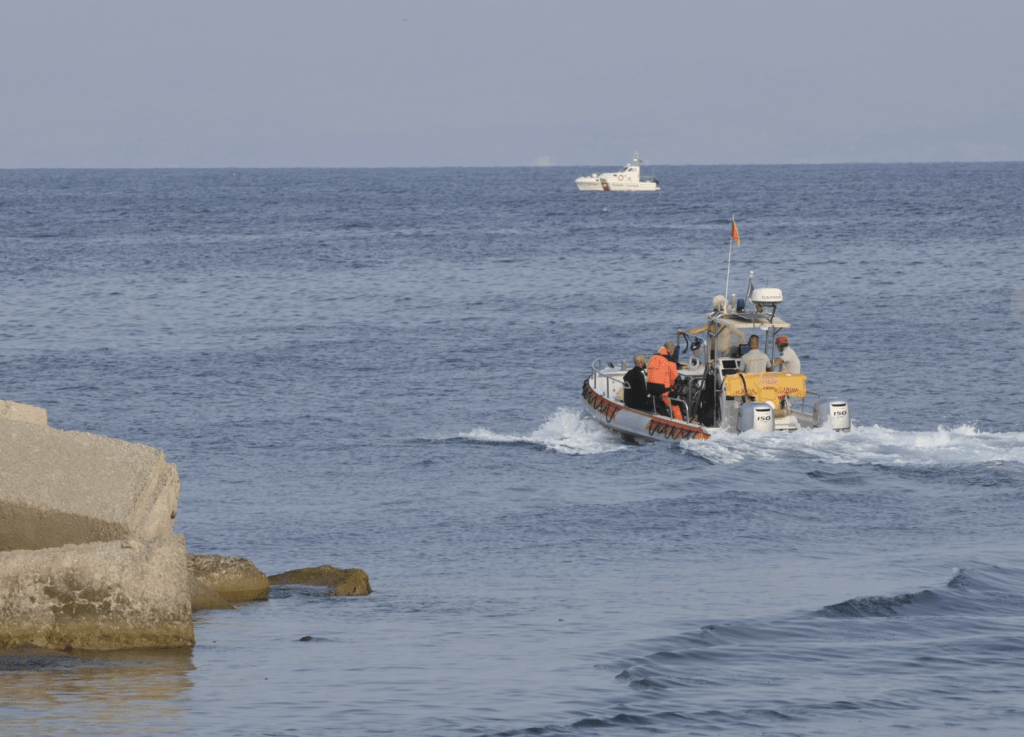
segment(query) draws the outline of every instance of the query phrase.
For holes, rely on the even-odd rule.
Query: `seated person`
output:
[[[627,372],[624,377],[625,386],[624,391],[624,403],[629,408],[647,412],[651,411],[651,400],[649,396],[644,369],[647,363],[646,356],[637,353],[634,357],[634,367]]]
[[[758,336],[754,335],[749,338],[749,351],[740,359],[740,373],[760,373],[766,371],[769,363],[769,357],[763,352],[759,350],[759,340]]]

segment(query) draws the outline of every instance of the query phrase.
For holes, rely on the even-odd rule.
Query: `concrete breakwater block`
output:
[[[328,565],[299,569],[268,577],[271,585],[303,585],[328,587],[334,595],[343,596],[363,596],[372,593],[368,577],[365,571],[361,569],[341,569]]]
[[[109,650],[148,647],[191,647],[194,642],[184,536],[178,535],[147,541],[130,540],[65,546],[59,548],[0,552],[0,649],[22,644],[57,649]]]
[[[88,433],[64,431],[36,423],[0,418],[0,551],[38,549],[93,542],[129,539],[152,539],[172,534],[180,486],[176,467],[166,462],[163,453],[157,449]]]
[[[269,595],[269,579],[250,561],[243,558],[212,555],[201,555],[189,553],[187,557],[189,573],[201,584],[215,593],[229,603],[239,603],[267,599]]]
[[[0,400],[0,418],[32,423],[43,425],[48,425],[48,417],[46,409],[42,408],[7,400]]]

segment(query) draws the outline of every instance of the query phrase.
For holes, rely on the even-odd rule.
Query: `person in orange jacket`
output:
[[[678,406],[670,403],[669,392],[678,377],[678,366],[668,358],[675,352],[675,344],[669,341],[660,349],[659,353],[653,356],[648,364],[647,375],[648,387],[652,395],[656,396],[656,405],[659,400],[666,410],[665,414],[670,414],[677,420],[682,420],[682,415]],[[660,386],[650,386],[654,384]]]

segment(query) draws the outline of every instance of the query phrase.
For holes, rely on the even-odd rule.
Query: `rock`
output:
[[[0,649],[25,644],[60,650],[73,649],[106,650],[149,647],[191,647],[194,642],[184,537],[168,535],[152,541],[113,541],[46,549],[0,552]]]
[[[0,418],[32,423],[39,424],[44,426],[48,425],[48,420],[47,411],[43,408],[36,407],[7,400],[0,400]]]
[[[210,589],[229,603],[239,603],[267,599],[269,595],[269,580],[250,560],[235,557],[188,554],[187,559],[189,573],[199,582]]]
[[[151,540],[172,534],[180,486],[176,466],[167,463],[161,450],[88,433],[63,431],[31,422],[0,418],[0,550],[32,550],[95,542],[129,539]]]
[[[234,609],[234,607],[225,599],[189,573],[190,599],[193,612],[200,610],[221,609]]]
[[[318,567],[298,569],[268,577],[271,585],[300,585],[325,586],[331,589],[334,595],[345,596],[363,596],[372,593],[367,573],[361,569],[341,569],[328,565]]]

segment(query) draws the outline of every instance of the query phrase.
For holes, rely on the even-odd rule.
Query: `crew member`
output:
[[[656,355],[652,356],[648,369],[647,377],[649,385],[660,385],[657,387],[649,386],[650,393],[658,398],[654,401],[659,412],[673,417],[678,420],[682,420],[682,415],[678,406],[671,404],[669,393],[678,377],[678,367],[668,358],[675,348],[675,344],[670,341],[665,344]]]
[[[778,336],[775,342],[780,356],[772,362],[772,368],[776,371],[797,374],[801,374],[801,362],[794,350],[789,344],[787,337],[783,336]]]
[[[749,351],[740,359],[740,372],[745,373],[760,373],[766,371],[769,363],[769,357],[759,349],[759,340],[758,336],[754,335],[749,338]]]
[[[638,354],[633,357],[634,365],[624,376],[625,385],[624,398],[625,405],[630,408],[646,412],[651,411],[651,400],[649,396],[644,370],[647,363],[646,355]]]
[[[729,356],[732,350],[734,339],[737,345],[742,343],[743,333],[738,329],[720,322],[715,323],[712,331],[713,322],[699,328],[688,330],[686,334],[693,335],[708,332],[709,351],[708,358],[713,358],[717,356]],[[727,306],[726,296],[718,294],[713,301],[713,312],[725,314]]]

